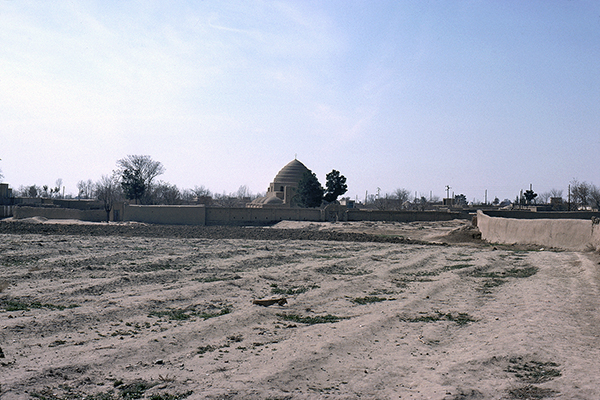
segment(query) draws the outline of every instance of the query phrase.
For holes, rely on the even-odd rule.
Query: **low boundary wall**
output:
[[[122,220],[156,224],[185,225],[205,225],[205,206],[165,206],[157,205],[153,206],[141,205],[124,205]]]
[[[322,209],[294,208],[243,208],[245,207],[236,208],[206,207],[206,225],[270,225],[284,220],[307,221],[322,221]]]
[[[481,211],[477,212],[477,225],[482,235],[482,239],[492,243],[513,244],[533,244],[548,247],[560,248],[568,250],[582,251],[595,249],[600,251],[600,225],[597,219],[525,219],[494,217],[487,215]]]
[[[329,207],[324,209],[314,208],[257,208],[235,207],[177,206],[155,206],[125,205],[123,212],[123,220],[161,224],[201,225],[271,225],[283,220],[302,221],[389,221],[402,222],[425,221],[443,221],[461,218],[465,219],[470,218],[470,214],[457,212],[413,211],[387,211],[347,209],[343,207]]]
[[[0,218],[3,218],[12,217],[13,215],[14,206],[8,205],[2,205],[4,206],[0,206]]]
[[[441,211],[402,211],[380,210],[349,209],[347,221],[384,221],[403,222],[426,221],[447,221],[457,219],[471,219],[471,215],[468,213]]]
[[[482,210],[487,216],[494,217],[512,218],[519,219],[572,219],[589,220],[593,217],[600,217],[600,212],[588,211],[538,211],[516,210]]]
[[[52,207],[40,207],[18,206],[13,208],[13,216],[15,219],[19,219],[35,217],[41,217],[49,219],[74,219],[92,222],[106,222],[106,212],[103,210],[86,210]]]

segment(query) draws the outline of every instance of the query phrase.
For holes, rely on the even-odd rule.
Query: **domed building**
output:
[[[281,169],[270,184],[265,197],[258,198],[251,202],[247,207],[291,207],[293,204],[293,199],[297,191],[299,182],[305,173],[310,171],[304,164],[295,158]]]

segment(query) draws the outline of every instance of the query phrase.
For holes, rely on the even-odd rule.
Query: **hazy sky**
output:
[[[325,174],[335,168],[347,177],[350,198],[402,188],[425,195],[444,196],[446,184],[457,194],[464,193],[470,201],[496,197],[513,199],[531,184],[538,194],[553,188],[565,190],[572,179],[600,184],[600,4],[597,0],[549,1],[496,0],[476,1],[209,1],[49,1],[0,0],[0,169],[11,188],[32,184],[52,186],[61,177],[68,193],[76,194],[78,180],[97,179],[115,169],[117,160],[129,154],[148,155],[163,164],[167,172],[158,178],[184,189],[202,185],[217,193],[234,192],[244,184],[254,193],[264,192],[279,170],[296,156],[325,183]]]

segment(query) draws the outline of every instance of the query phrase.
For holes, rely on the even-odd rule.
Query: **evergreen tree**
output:
[[[524,192],[524,196],[527,202],[527,203],[531,203],[538,195],[533,190],[529,189]]]
[[[326,185],[327,189],[324,198],[324,200],[328,202],[332,202],[336,201],[339,196],[347,192],[346,178],[342,175],[340,175],[340,172],[336,170],[332,170],[331,172],[326,175]]]
[[[316,176],[312,171],[305,172],[298,185],[298,190],[297,197],[299,206],[309,208],[319,207],[323,199],[324,190]]]

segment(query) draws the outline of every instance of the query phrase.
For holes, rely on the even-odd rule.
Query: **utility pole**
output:
[[[448,185],[446,185],[447,197],[445,197],[449,199],[450,198],[449,195],[449,190],[452,188]]]

